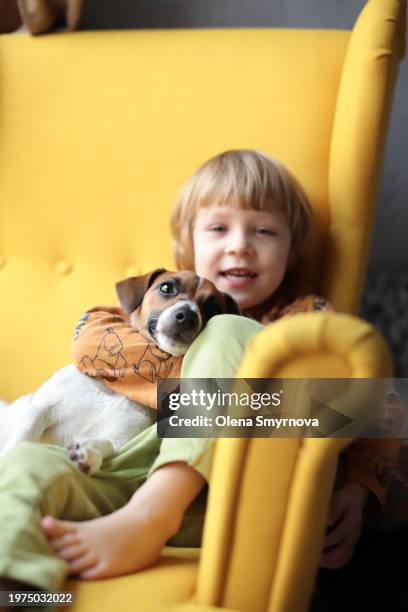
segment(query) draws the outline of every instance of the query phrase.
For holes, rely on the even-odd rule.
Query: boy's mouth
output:
[[[227,270],[219,272],[222,277],[228,282],[231,287],[241,287],[253,282],[258,275],[255,273],[245,268],[232,268]]]
[[[227,270],[223,271],[220,272],[221,275],[227,278],[231,277],[234,278],[253,278],[257,276],[257,274],[245,268],[232,268]]]

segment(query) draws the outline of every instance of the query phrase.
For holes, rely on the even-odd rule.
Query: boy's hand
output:
[[[361,533],[362,527],[362,511],[364,506],[368,499],[369,492],[366,488],[359,484],[350,482],[346,484],[334,493],[331,502],[327,525],[331,530],[325,537],[320,566],[329,569],[339,569],[348,563],[352,556]]]

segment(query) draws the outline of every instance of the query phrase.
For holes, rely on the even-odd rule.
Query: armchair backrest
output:
[[[304,185],[314,208],[317,230],[316,248],[309,263],[299,276],[304,286],[326,294],[340,310],[353,311],[358,303],[366,261],[376,188],[392,91],[403,39],[402,3],[397,0],[369,0],[352,35],[347,31],[254,29],[102,32],[49,35],[40,38],[12,35],[0,36],[0,299],[3,317],[0,334],[2,355],[1,396],[10,398],[34,388],[56,368],[70,361],[70,338],[75,324],[85,309],[96,304],[117,302],[113,287],[116,280],[160,266],[173,267],[168,220],[179,187],[204,160],[225,149],[247,147],[262,149],[285,162]]]

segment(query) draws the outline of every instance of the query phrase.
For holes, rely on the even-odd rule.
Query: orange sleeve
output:
[[[383,413],[377,424],[378,429],[384,437],[367,438],[356,440],[343,455],[341,462],[341,468],[344,481],[351,482],[357,482],[371,491],[382,506],[384,504],[391,471],[397,461],[401,445],[401,436],[404,430],[405,418],[405,411],[399,395],[395,390],[391,390],[386,395]]]
[[[129,324],[129,319],[119,307],[99,306],[86,311],[75,327],[72,351],[74,363],[80,371],[94,377],[108,380],[124,374],[128,360],[126,357],[132,357],[128,353],[132,353],[132,344],[128,339],[136,330]]]

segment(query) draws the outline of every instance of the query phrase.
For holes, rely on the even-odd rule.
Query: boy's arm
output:
[[[321,561],[321,566],[331,569],[337,569],[344,566],[350,559],[360,536],[362,528],[363,507],[370,501],[369,505],[384,505],[390,472],[397,459],[401,443],[400,437],[389,437],[387,438],[372,438],[356,440],[343,455],[341,459],[340,474],[343,484],[333,495],[330,506],[327,524],[329,531],[325,538]],[[379,423],[383,435],[394,436],[400,435],[403,430],[405,415],[399,395],[395,391],[391,391],[387,395],[385,408],[383,417]]]
[[[363,509],[366,504],[377,501],[381,506],[384,504],[390,471],[398,455],[400,444],[399,438],[378,439],[372,438],[358,440],[352,444],[342,459],[342,474],[343,485],[334,492],[331,500],[327,522],[328,531],[324,540],[323,549],[320,563],[321,567],[332,569],[338,569],[346,565],[351,558],[361,534],[363,519]]]

